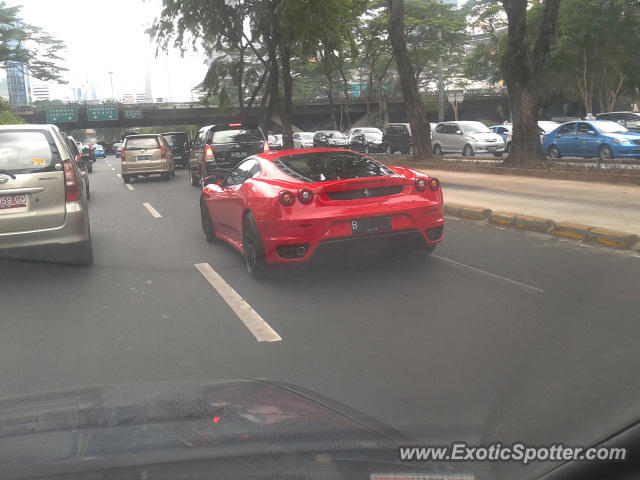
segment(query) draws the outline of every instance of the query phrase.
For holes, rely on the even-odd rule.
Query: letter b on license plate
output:
[[[392,226],[391,217],[388,216],[384,217],[363,218],[351,221],[352,234],[373,233],[391,230]]]

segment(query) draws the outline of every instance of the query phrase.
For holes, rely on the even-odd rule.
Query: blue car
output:
[[[593,121],[569,122],[563,124],[551,132],[545,135],[542,143],[543,151],[551,158],[560,158],[564,156],[574,156],[587,158],[598,157],[603,161],[615,158],[634,157],[640,158],[640,133],[629,132],[624,126],[612,121],[595,120]]]
[[[100,157],[101,158],[106,158],[105,152],[103,146],[101,145],[96,145],[94,148],[94,154],[96,158]]]

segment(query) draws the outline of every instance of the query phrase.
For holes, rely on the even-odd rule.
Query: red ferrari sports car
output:
[[[373,240],[406,251],[418,247],[430,252],[442,238],[444,221],[442,192],[438,179],[407,168],[386,166],[363,154],[343,149],[313,148],[261,153],[246,158],[224,177],[210,176],[205,179],[200,202],[202,227],[208,241],[212,242],[217,238],[226,241],[244,255],[247,270],[254,275],[264,271],[268,264],[290,264],[304,262],[326,247],[341,245],[358,248]]]

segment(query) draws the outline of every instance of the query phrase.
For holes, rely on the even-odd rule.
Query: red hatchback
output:
[[[380,243],[381,248],[397,248],[404,253],[418,247],[430,253],[442,239],[444,221],[442,191],[437,179],[407,168],[386,166],[365,155],[348,150],[327,148],[289,150],[259,154],[248,157],[223,178],[212,176],[206,178],[200,201],[203,232],[211,243],[217,238],[227,242],[243,254],[249,274],[258,274],[269,264],[289,264],[305,262],[325,248],[339,246],[362,250],[365,244]]]

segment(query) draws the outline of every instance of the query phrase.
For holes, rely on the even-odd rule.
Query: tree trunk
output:
[[[345,106],[346,124],[343,128],[347,129],[351,128],[350,105],[350,102],[348,90],[348,82],[342,64],[339,69],[340,74],[343,82],[343,86],[345,102]]]
[[[371,108],[371,90],[373,87],[373,67],[371,66],[369,73],[367,86],[366,101],[366,113],[367,125],[372,125]]]
[[[327,93],[328,97],[329,107],[330,118],[332,122],[332,126],[334,130],[337,130],[337,123],[336,119],[335,106],[333,96],[333,81],[331,73],[326,73],[328,84]]]
[[[542,68],[549,54],[549,46],[555,27],[560,0],[545,0],[543,16],[534,48],[530,49],[527,33],[527,0],[501,0],[508,19],[507,47],[501,62],[501,68],[509,94],[513,124],[513,136],[509,155],[505,162],[517,164],[544,160],[537,127],[539,104],[538,79]]]
[[[268,133],[270,128],[273,111],[280,111],[279,92],[279,72],[276,49],[275,45],[270,41],[267,46],[269,53],[269,76],[267,89],[268,99],[267,109],[265,110],[262,121],[262,127],[266,134]],[[263,103],[266,99],[266,94]]]
[[[292,101],[293,87],[293,77],[291,76],[290,59],[291,55],[289,43],[286,39],[280,45],[280,54],[282,69],[284,97],[281,107],[280,114],[283,136],[283,149],[293,149],[293,105]]]
[[[397,65],[406,109],[411,127],[414,152],[414,160],[421,161],[432,158],[429,121],[423,109],[412,64],[407,49],[404,33],[404,0],[388,0],[389,20],[389,35]]]

